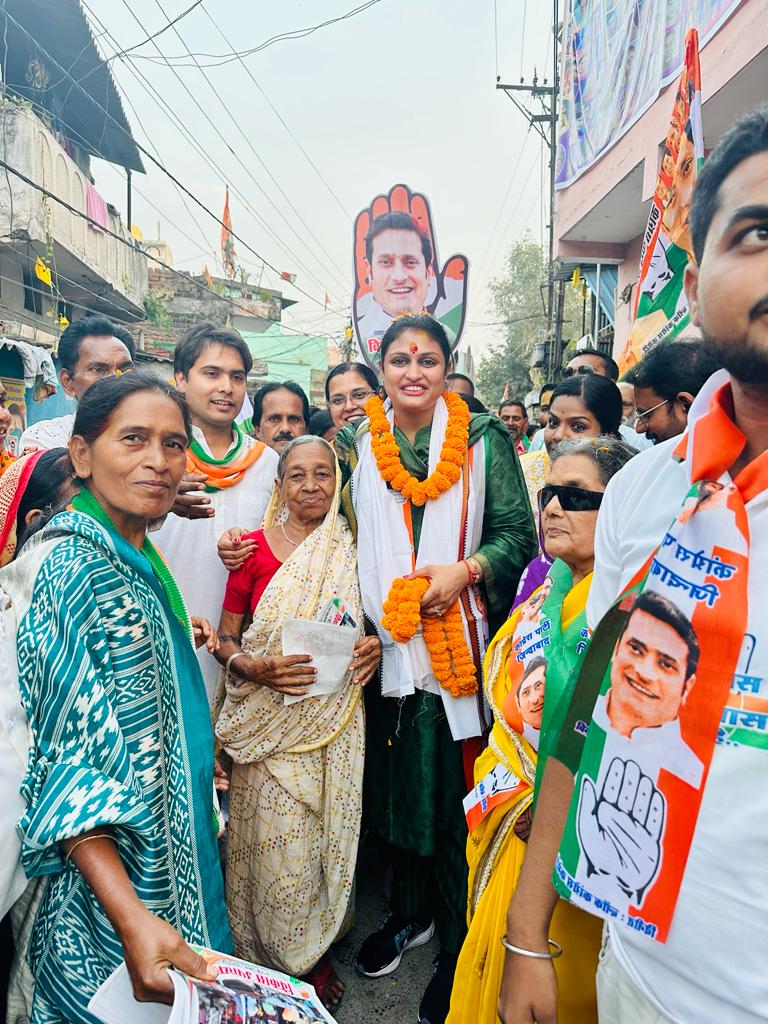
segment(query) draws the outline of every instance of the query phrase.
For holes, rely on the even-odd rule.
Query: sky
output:
[[[145,41],[188,8],[194,0],[84,0],[84,8],[104,56],[145,43],[111,64],[135,138],[219,217],[228,183],[233,229],[258,255],[236,241],[237,261],[259,281],[262,256],[278,273],[265,267],[261,283],[299,301],[284,313],[284,324],[303,331],[332,334],[343,327],[351,300],[353,223],[356,213],[399,181],[430,199],[440,262],[457,252],[470,258],[469,309],[461,347],[470,343],[476,360],[500,335],[489,305],[488,280],[501,272],[507,247],[527,231],[540,239],[546,224],[547,168],[541,140],[504,93],[495,88],[497,72],[506,83],[552,74],[550,5],[519,0],[377,0],[368,9],[303,38],[278,41],[239,61],[232,53],[257,47],[275,35],[317,25],[362,5],[364,0],[284,0],[279,5],[242,0],[204,0],[153,42]],[[133,221],[148,239],[157,237],[158,224],[180,270],[221,272],[218,225],[189,199],[184,200],[164,173],[146,161],[147,175],[134,174]],[[92,165],[97,189],[126,216],[126,182],[123,170],[96,159]],[[229,56],[229,62],[200,71],[186,54],[186,46],[204,65]],[[295,272],[297,289],[279,280],[279,271]],[[172,71],[160,55],[180,58]]]

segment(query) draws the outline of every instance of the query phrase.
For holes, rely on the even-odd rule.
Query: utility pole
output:
[[[504,92],[527,121],[538,133],[549,148],[549,190],[548,261],[546,375],[549,380],[559,367],[561,358],[562,312],[562,301],[555,294],[554,239],[555,176],[556,172],[557,137],[557,107],[559,87],[559,7],[561,0],[552,0],[552,28],[553,42],[552,85],[546,76],[540,85],[536,70],[530,86],[522,80],[519,84],[502,83],[497,77],[496,88]],[[542,112],[534,112],[518,99],[516,94],[529,94],[531,100],[539,100]]]

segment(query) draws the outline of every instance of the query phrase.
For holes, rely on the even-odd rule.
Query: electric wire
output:
[[[114,125],[131,139],[139,151],[152,163],[165,173],[169,179],[176,183],[188,197],[222,227],[226,228],[222,220],[212,211],[174,175],[142,145],[134,140],[129,130],[115,119],[106,108],[99,104],[76,80],[72,79],[85,94],[105,115]],[[71,78],[61,64],[46,50],[38,44],[24,26],[6,11],[6,17],[12,21],[58,68]],[[275,273],[280,274],[276,267],[266,259],[237,233],[232,230],[230,235],[261,261],[271,268]],[[321,301],[301,287],[294,284],[293,287],[316,305],[323,306]]]

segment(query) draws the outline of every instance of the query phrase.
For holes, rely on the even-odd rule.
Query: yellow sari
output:
[[[499,764],[530,784],[526,789],[489,812],[469,834],[466,851],[469,865],[468,932],[458,960],[447,1024],[498,1024],[497,1011],[505,954],[500,938],[505,934],[507,910],[516,887],[527,845],[514,832],[516,822],[533,801],[537,754],[527,739],[510,726],[502,713],[512,688],[509,663],[527,603],[514,612],[496,635],[487,652],[484,665],[485,693],[495,717],[488,747],[476,761],[474,772],[476,784]],[[595,978],[602,922],[561,899],[556,909],[549,935],[563,946],[563,955],[554,961],[559,991],[559,1020],[564,1024],[590,1024],[597,1021]],[[560,636],[564,635],[583,615],[592,578],[591,574],[566,593],[561,606]],[[541,588],[528,601],[536,601]]]

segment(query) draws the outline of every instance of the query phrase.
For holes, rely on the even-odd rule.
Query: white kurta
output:
[[[217,554],[217,541],[226,530],[236,526],[252,532],[260,527],[275,481],[278,457],[272,448],[266,447],[256,463],[247,470],[242,481],[232,487],[209,493],[215,515],[207,519],[192,520],[169,514],[161,528],[150,536],[165,557],[182,593],[190,614],[205,617],[216,627],[219,622],[228,572]],[[209,698],[213,698],[219,674],[219,664],[203,646],[197,653]],[[193,426],[193,436],[205,451],[211,454],[201,429]],[[246,444],[250,447],[259,443],[246,436]]]

